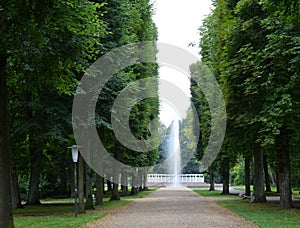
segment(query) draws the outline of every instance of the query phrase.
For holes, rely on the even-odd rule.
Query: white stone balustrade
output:
[[[203,174],[176,174],[147,174],[147,182],[150,183],[182,183],[180,184],[189,183],[204,183],[204,178]]]

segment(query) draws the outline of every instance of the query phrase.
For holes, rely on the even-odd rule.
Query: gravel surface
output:
[[[213,202],[213,199],[200,196],[189,188],[183,187],[166,187],[153,192],[147,197],[140,199],[135,199],[134,203],[119,210],[113,212],[107,217],[85,227],[122,228],[138,228],[143,227],[148,228],[166,228],[170,227],[175,228],[184,228],[189,227],[193,228],[208,227],[222,227],[226,228],[233,227],[239,227],[243,228],[250,227],[258,227],[252,223],[242,218]]]

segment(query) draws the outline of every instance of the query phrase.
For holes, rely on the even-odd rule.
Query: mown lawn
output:
[[[150,192],[159,189],[157,188],[150,188],[148,191],[139,192],[136,196],[131,196],[121,197],[122,200],[118,201],[109,201],[109,194],[104,199],[103,205],[97,206],[96,205],[95,210],[90,210],[83,214],[79,214],[76,218],[74,215],[74,199],[70,198],[64,199],[47,199],[41,200],[42,204],[35,206],[23,206],[25,207],[14,210],[14,223],[16,228],[21,228],[25,227],[32,228],[46,228],[50,227],[61,228],[69,228],[80,227],[86,224],[100,219],[104,217],[109,214],[105,210],[117,208],[125,206],[131,203],[133,198],[141,198],[147,196]]]
[[[21,228],[27,227],[30,228],[41,228],[45,227],[45,228],[49,227],[66,228],[70,228],[79,227],[87,223],[95,221],[100,219],[106,216],[109,213],[99,213],[93,212],[95,213],[89,213],[81,214],[77,217],[73,217],[75,216],[70,214],[64,215],[50,215],[42,216],[18,217],[14,219],[14,223],[16,228],[20,227]]]
[[[300,196],[299,189],[295,188],[296,189],[292,189],[292,193],[294,198],[296,199],[300,199]],[[272,186],[271,187],[271,191],[273,192],[269,192],[265,193],[269,196],[270,196],[274,195],[279,196],[279,193],[276,193],[276,187]],[[245,186],[233,186],[234,189],[238,190],[245,191]],[[253,186],[251,186],[251,192],[253,192]]]
[[[232,211],[248,220],[252,221],[259,226],[265,228],[281,228],[300,227],[300,209],[280,210],[278,209],[278,205],[271,203],[251,203],[245,200],[225,200],[223,201],[217,201],[216,203],[222,206],[231,210]]]
[[[300,209],[280,210],[278,204],[270,203],[271,202],[263,203],[250,203],[249,200],[245,200],[239,199],[241,200],[220,200],[216,201],[216,203],[228,209],[242,217],[248,220],[252,221],[260,227],[265,228],[287,228],[300,227]],[[209,191],[207,189],[203,190],[193,190],[200,195],[208,197],[219,197],[217,198],[226,197],[231,197],[236,199],[240,198],[238,196],[226,195],[221,195],[220,191]]]
[[[200,195],[207,197],[213,197],[228,198],[236,198],[239,196],[235,195],[222,195],[220,191],[214,190],[216,191],[210,191],[207,189],[203,189],[199,190],[193,190]]]

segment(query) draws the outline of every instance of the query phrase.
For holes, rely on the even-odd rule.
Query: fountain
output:
[[[168,171],[172,176],[172,180],[169,182],[171,182],[173,186],[179,186],[180,182],[179,177],[181,173],[181,153],[180,149],[179,132],[179,124],[180,124],[179,120],[174,120],[171,125],[170,128],[169,140],[168,147]]]
[[[168,131],[166,143],[163,148],[163,152],[165,156],[163,157],[164,161],[158,167],[154,172],[147,174],[147,180],[148,186],[170,186],[175,187],[192,186],[196,186],[199,184],[204,184],[204,175],[199,173],[193,174],[182,174],[181,171],[181,161],[180,134],[181,123],[178,119],[173,121],[168,129]]]
[[[162,149],[162,162],[152,172],[147,174],[147,182],[148,186],[170,186],[175,187],[192,186],[196,186],[199,184],[204,184],[204,178],[203,174],[196,173],[196,174],[190,173],[192,174],[182,174],[182,160],[180,144],[180,137],[181,121],[177,119],[171,123],[168,129],[167,138],[164,142]]]

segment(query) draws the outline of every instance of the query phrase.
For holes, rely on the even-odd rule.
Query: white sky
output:
[[[209,14],[211,6],[211,0],[154,0],[155,15],[152,17],[158,28],[158,42],[162,42],[175,45],[181,48],[183,48],[191,52],[195,55],[200,57],[198,53],[200,51],[198,47],[200,38],[198,28],[200,27],[205,16]],[[160,67],[160,78],[170,81],[180,88],[190,97],[189,86],[189,81],[187,77],[180,72],[168,67]],[[168,126],[174,119],[178,119],[178,115],[174,109],[165,102],[162,101],[160,109],[160,118],[163,123]],[[189,43],[194,43],[195,47],[189,47]]]

